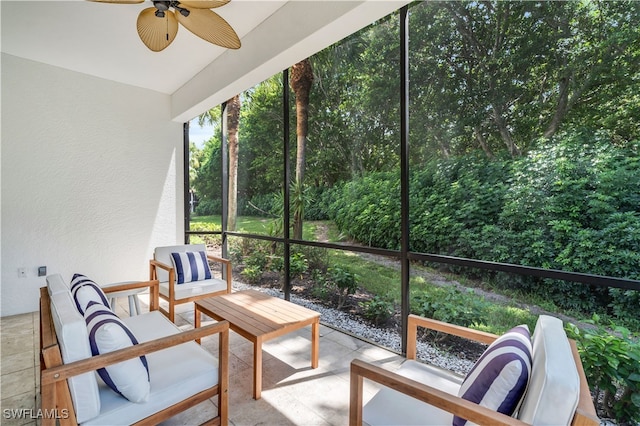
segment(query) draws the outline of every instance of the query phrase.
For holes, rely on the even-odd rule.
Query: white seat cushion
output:
[[[218,360],[194,341],[183,344],[146,355],[150,373],[151,388],[148,400],[143,403],[132,403],[119,396],[103,384],[100,385],[101,410],[98,416],[84,423],[88,425],[100,425],[131,424],[197,393],[218,384]],[[142,315],[122,319],[136,337],[140,343],[180,332],[177,327],[156,310]]]
[[[533,366],[529,386],[518,415],[519,419],[527,423],[537,425],[550,425],[570,424],[577,406],[579,395],[579,377],[570,346],[563,328],[563,324],[560,319],[542,314],[538,319],[533,336]]]
[[[363,421],[370,425],[451,425],[453,420],[452,414],[389,388],[383,387],[363,408]],[[439,389],[453,395],[457,395],[464,378],[434,366],[425,364],[412,360],[408,360],[396,371],[400,375]]]
[[[178,300],[227,290],[227,285],[226,281],[216,278],[212,278],[207,280],[195,281],[175,285],[174,290],[175,291],[174,298]],[[155,248],[154,259],[171,267],[173,266],[172,253],[177,253],[206,251],[205,244],[193,244],[191,245],[186,245],[159,247]],[[156,268],[158,280],[160,281],[159,288],[160,294],[168,298],[169,294],[168,272],[160,268]]]
[[[92,357],[86,324],[83,317],[78,311],[69,291],[65,292],[57,292],[51,296],[51,313],[62,356],[63,362],[68,363]],[[98,415],[101,407],[96,376],[94,372],[89,372],[67,379],[78,422],[83,422]],[[54,282],[48,278],[48,282]]]
[[[227,287],[226,281],[215,278],[207,280],[190,282],[174,286],[174,296],[176,300],[184,299],[214,292],[226,291]],[[161,295],[168,297],[169,295],[169,282],[160,282],[159,289]]]

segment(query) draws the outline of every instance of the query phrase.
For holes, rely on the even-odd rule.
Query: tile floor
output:
[[[400,365],[402,358],[398,355],[325,326],[321,326],[319,368],[310,369],[310,326],[265,343],[263,347],[263,385],[262,398],[256,401],[251,398],[252,374],[252,344],[232,331],[230,338],[230,379],[229,418],[231,425],[346,425],[348,420],[349,384],[349,365],[352,359],[358,358],[379,363],[393,370]],[[5,425],[32,425],[40,423],[35,419],[39,405],[39,314],[35,312],[0,319],[1,348],[0,373],[1,413],[0,424]],[[217,411],[213,401],[206,401],[167,421],[168,425],[184,425],[199,424],[208,413]],[[192,327],[193,319],[193,309],[190,303],[178,311],[177,325],[185,329]],[[116,311],[120,315],[128,315],[127,298],[119,298]],[[365,402],[375,394],[376,385],[365,382]],[[202,345],[214,352],[217,338],[203,339]],[[143,312],[146,308],[145,295],[140,295]],[[12,413],[20,412],[23,418],[12,418]]]

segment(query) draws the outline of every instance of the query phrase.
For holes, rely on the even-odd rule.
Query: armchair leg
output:
[[[171,303],[169,303],[169,307],[168,316],[170,321],[174,323],[175,323],[175,308],[173,304]]]
[[[363,421],[362,417],[363,397],[363,377],[353,371],[354,367],[352,364],[351,368],[350,383],[350,393],[349,416],[349,426],[361,426]]]

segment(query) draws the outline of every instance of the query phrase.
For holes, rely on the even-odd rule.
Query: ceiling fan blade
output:
[[[209,42],[226,48],[237,49],[241,47],[241,43],[237,35],[233,29],[224,19],[214,12],[208,9],[192,9],[187,17],[177,13],[178,21],[187,29],[197,36]]]
[[[144,2],[146,0],[89,0],[87,1],[96,2],[108,3],[117,4],[136,4]]]
[[[178,27],[178,22],[173,12],[168,10],[164,12],[166,17],[161,18],[156,16],[155,13],[158,10],[154,7],[143,9],[139,15],[137,21],[137,30],[141,40],[151,51],[158,52],[170,45],[177,35]]]
[[[179,1],[180,5],[188,8],[205,9],[210,9],[219,7],[223,6],[232,0],[182,0],[184,1]]]

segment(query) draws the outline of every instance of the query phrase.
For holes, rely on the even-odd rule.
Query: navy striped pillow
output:
[[[211,279],[211,271],[204,251],[197,252],[181,252],[171,253],[172,259],[176,273],[177,284],[181,284],[189,282],[202,280]]]
[[[510,330],[492,343],[475,364],[464,380],[458,393],[459,397],[508,415],[512,415],[518,407],[525,393],[531,373],[532,357],[532,348],[530,334],[527,325],[520,325]],[[453,422],[453,426],[464,426],[467,420],[455,416]]]
[[[111,352],[138,344],[137,340],[128,327],[108,308],[99,303],[90,302],[85,312],[84,316],[88,331],[91,351],[93,356]],[[125,398],[133,402],[143,402],[147,400],[150,392],[150,382],[149,371],[146,356],[141,356],[102,368],[96,371],[107,386]]]
[[[109,303],[102,289],[93,281],[81,274],[74,274],[71,283],[70,290],[74,301],[79,312],[84,315],[85,310],[90,302],[100,303],[110,309]]]

